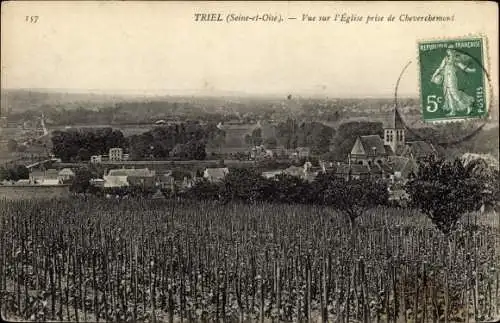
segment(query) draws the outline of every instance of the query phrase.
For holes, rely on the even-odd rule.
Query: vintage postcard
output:
[[[0,212],[0,309],[2,320],[24,322],[416,322],[500,322],[499,106],[499,28],[497,3],[490,2],[244,1],[9,1],[1,3]]]

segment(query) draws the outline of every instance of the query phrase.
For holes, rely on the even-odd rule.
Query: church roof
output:
[[[375,151],[376,155],[382,155],[386,154],[386,151],[383,140],[381,139],[379,135],[368,135],[364,136],[360,136],[359,138],[364,149],[367,155],[372,155],[373,148],[375,148]]]
[[[405,127],[405,125],[398,109],[395,107],[393,112],[390,116],[385,125],[385,128],[390,129],[404,129]]]

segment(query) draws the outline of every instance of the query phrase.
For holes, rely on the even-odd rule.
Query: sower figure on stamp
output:
[[[467,111],[467,114],[470,114],[475,99],[458,88],[458,80],[457,73],[459,69],[467,73],[472,73],[476,71],[476,69],[467,67],[464,63],[468,57],[463,57],[454,50],[452,49],[447,49],[447,54],[442,61],[438,69],[434,73],[431,79],[432,82],[438,84],[443,84],[444,101],[443,110],[447,112],[449,111],[448,115],[453,116],[456,112]]]

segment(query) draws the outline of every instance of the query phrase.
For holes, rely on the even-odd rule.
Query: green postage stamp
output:
[[[487,74],[484,65],[484,40],[478,36],[469,38],[422,41],[418,43],[418,49],[420,69],[420,91],[423,120],[429,122],[444,121],[456,119],[476,119],[486,117],[488,112],[486,93],[488,84],[486,78]]]

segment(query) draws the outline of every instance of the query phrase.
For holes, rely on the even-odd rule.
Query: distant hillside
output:
[[[89,108],[94,104],[102,104],[106,103],[111,104],[118,102],[143,100],[143,98],[137,97],[87,93],[73,93],[55,92],[32,90],[11,90],[2,89],[1,94],[1,108],[2,112],[8,111],[17,113],[35,109],[55,107],[75,108],[80,107]]]

